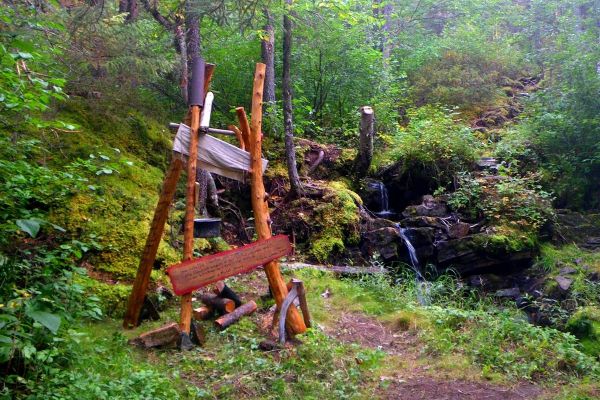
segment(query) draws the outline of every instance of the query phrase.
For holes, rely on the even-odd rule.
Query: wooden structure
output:
[[[212,97],[208,90],[214,67],[199,59],[194,61],[192,80],[189,90],[189,112],[183,124],[189,125],[189,142],[184,146],[186,151],[175,152],[164,181],[130,297],[123,324],[125,328],[138,326],[141,308],[148,288],[150,275],[177,183],[185,163],[187,163],[186,204],[184,231],[184,245],[182,263],[169,267],[168,272],[177,294],[181,295],[180,332],[188,341],[192,322],[192,290],[217,282],[217,292],[221,293],[224,286],[220,280],[252,269],[263,264],[270,288],[278,307],[282,307],[289,292],[280,272],[278,258],[289,253],[291,248],[287,237],[278,236],[272,237],[267,200],[263,180],[263,172],[267,162],[261,158],[262,138],[262,96],[265,74],[265,64],[257,64],[253,83],[252,106],[252,118],[249,123],[244,108],[236,108],[240,128],[229,126],[229,131],[209,128]],[[205,152],[205,147],[198,148],[199,135],[205,135],[209,132],[220,132],[233,132],[240,142],[241,151],[248,150],[248,165],[245,172],[250,174],[252,207],[259,241],[244,247],[227,252],[192,260],[194,234],[195,181],[198,159],[205,159],[206,153],[199,158],[199,152]],[[195,315],[202,320],[217,311],[226,314],[215,323],[223,329],[241,317],[254,311],[257,305],[252,302],[247,303],[234,310],[235,302],[218,296],[203,295],[202,301],[206,304],[205,308],[195,310]],[[304,332],[307,325],[295,307],[290,307],[287,313],[287,331],[292,335]],[[171,326],[168,331],[174,332]]]

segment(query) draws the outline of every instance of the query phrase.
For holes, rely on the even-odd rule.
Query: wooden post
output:
[[[190,146],[187,164],[186,206],[184,230],[184,242],[183,261],[192,260],[194,239],[193,235],[194,227],[195,203],[194,204],[195,192],[196,169],[198,150],[198,138],[200,123],[200,112],[201,108],[198,106],[191,106],[191,125]],[[180,328],[182,332],[189,334],[190,332],[192,313],[192,293],[181,296]]]
[[[251,131],[250,126],[246,115],[244,107],[237,107],[236,110],[244,143],[245,150],[251,153],[251,139],[250,141]]]
[[[156,256],[157,250],[163,235],[164,227],[168,214],[168,210],[175,193],[176,186],[183,168],[183,162],[180,157],[173,157],[165,178],[157,206],[153,218],[136,276],[128,302],[128,307],[124,319],[123,325],[125,329],[129,329],[138,326],[140,313],[147,290],[152,269]],[[215,68],[215,64],[205,64],[204,83],[204,93],[207,93],[212,77]],[[191,107],[185,119],[186,126],[191,124],[192,108]]]
[[[261,163],[262,139],[262,107],[263,89],[265,74],[265,64],[257,63],[254,78],[252,100],[252,113],[250,135],[251,173],[251,198],[255,221],[255,226],[259,239],[267,239],[271,237],[270,218],[265,193]],[[282,305],[288,291],[280,271],[278,261],[271,261],[264,266],[271,290],[278,307]],[[290,307],[287,317],[287,324],[289,331],[293,334],[305,333],[306,327],[304,321],[295,307]],[[240,116],[240,108],[237,108],[238,116]],[[245,119],[245,113],[242,108],[242,112]],[[243,132],[243,124],[240,120]]]
[[[168,210],[173,198],[178,180],[183,167],[183,161],[178,157],[174,157],[171,161],[170,166],[167,172],[155,211],[149,232],[129,299],[128,305],[123,324],[124,328],[129,329],[138,326],[140,313],[147,290],[152,269],[156,256],[157,250],[163,235],[165,223],[168,215]]]

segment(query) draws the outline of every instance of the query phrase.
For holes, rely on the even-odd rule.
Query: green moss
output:
[[[316,205],[314,209],[315,214],[313,223],[317,223],[320,229],[316,230],[310,237],[310,243],[309,254],[314,257],[320,262],[326,262],[333,254],[341,252],[345,249],[346,245],[357,245],[360,239],[358,226],[359,218],[358,208],[357,204],[361,204],[361,200],[359,196],[353,192],[342,182],[331,182],[326,189],[326,193],[323,198],[323,202]]]
[[[599,357],[600,355],[600,309],[596,307],[584,307],[575,313],[569,320],[567,324],[567,329],[578,338],[579,338],[584,352],[592,356]]]
[[[485,234],[473,235],[473,243],[474,249],[484,251],[491,254],[500,255],[510,254],[527,250],[533,250],[537,248],[537,237],[533,233],[521,231],[513,228],[505,227],[498,227],[495,234]]]
[[[119,318],[123,316],[126,308],[127,300],[131,292],[131,286],[120,284],[112,284],[86,277],[79,277],[79,283],[81,284],[93,295],[97,296],[100,300],[100,305],[104,316]]]

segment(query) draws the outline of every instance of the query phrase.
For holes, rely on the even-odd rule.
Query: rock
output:
[[[555,279],[559,286],[563,291],[568,291],[570,287],[573,282],[573,280],[564,276],[557,276]]]
[[[424,265],[434,253],[435,250],[433,245],[435,238],[435,228],[421,227],[419,228],[405,228],[404,233],[414,247],[421,265]],[[405,252],[405,259],[409,260],[408,250],[403,242],[402,242]]]
[[[496,297],[517,299],[520,295],[520,289],[517,287],[507,289],[499,290],[494,294]]]
[[[456,239],[436,242],[434,247],[438,250],[435,262],[439,269],[451,268],[462,276],[468,276],[476,274],[489,273],[504,275],[526,269],[532,264],[535,248],[525,248],[519,251],[511,251],[505,247],[503,242],[497,243],[493,234],[479,233]]]
[[[565,268],[561,268],[559,272],[561,276],[562,275],[569,275],[576,274],[577,272],[577,270],[571,267],[563,267]]]
[[[445,229],[446,226],[440,222],[439,218],[435,217],[421,216],[417,216],[413,217],[405,218],[400,221],[401,226],[406,228],[415,227],[429,227],[439,229]]]
[[[398,257],[397,244],[399,240],[399,231],[394,227],[387,227],[367,232],[362,235],[362,243],[361,248],[365,254],[372,255],[376,252],[380,254],[384,260],[388,260],[393,259]]]
[[[498,162],[495,158],[489,157],[483,157],[476,161],[477,168],[481,170],[488,168],[495,167],[497,167],[498,163]]]
[[[600,249],[600,214],[584,214],[567,210],[557,210],[556,221],[552,228],[552,236],[554,241],[561,244],[566,243],[574,243],[580,246],[591,250]]]
[[[409,206],[403,211],[402,215],[405,217],[423,216],[432,217],[444,217],[448,215],[449,211],[446,203],[429,195],[423,196],[423,200],[422,204],[415,206]]]
[[[451,225],[448,229],[448,234],[451,239],[456,239],[464,237],[468,235],[470,230],[470,226],[468,223],[458,222],[458,223]]]

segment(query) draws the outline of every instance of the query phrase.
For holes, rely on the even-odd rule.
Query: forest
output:
[[[600,399],[600,0],[0,0],[0,399],[319,399]]]

